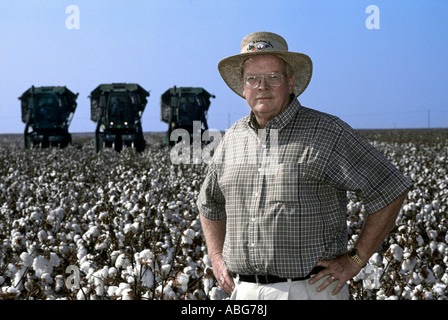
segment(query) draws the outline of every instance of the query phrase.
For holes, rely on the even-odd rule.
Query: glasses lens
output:
[[[266,84],[271,87],[277,87],[281,85],[282,84],[283,76],[282,74],[264,74],[260,75],[253,75],[245,77],[244,78],[244,83],[246,87],[246,88],[253,89],[257,88],[260,84],[261,82],[261,78],[263,78]]]

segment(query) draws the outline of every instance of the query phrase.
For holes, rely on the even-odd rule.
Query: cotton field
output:
[[[174,299],[223,299],[227,298],[214,279],[201,230],[196,201],[205,174],[205,165],[172,165],[168,148],[161,147],[159,134],[145,134],[149,145],[143,153],[137,153],[131,148],[125,148],[120,154],[109,148],[97,153],[93,144],[93,135],[74,134],[73,145],[63,149],[23,149],[23,135],[0,135],[0,299],[85,299],[89,300]],[[401,210],[396,227],[367,265],[349,284],[352,299],[429,299],[448,299],[448,172],[448,130],[368,130],[361,133],[403,171],[415,184]],[[364,210],[356,194],[349,193],[348,211],[349,242],[354,242],[362,226]]]

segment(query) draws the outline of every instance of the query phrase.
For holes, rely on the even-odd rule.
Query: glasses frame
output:
[[[278,72],[272,72],[274,73],[260,74],[254,74],[246,76],[243,77],[243,84],[245,88],[250,89],[255,89],[259,87],[261,83],[261,82],[262,77],[266,85],[270,87],[275,88],[280,86],[283,84],[283,80],[286,76],[282,73]],[[269,79],[270,79],[269,76],[277,76],[281,79],[280,80],[278,84],[272,84]],[[258,77],[258,83],[257,81],[255,85],[249,85],[247,81],[249,80],[247,79],[254,77],[256,81]]]

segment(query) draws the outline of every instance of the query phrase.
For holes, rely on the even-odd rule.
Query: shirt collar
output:
[[[286,125],[294,119],[297,113],[302,106],[296,97],[290,104],[289,106],[273,119],[267,123],[266,128],[282,130]],[[256,126],[254,125],[255,121],[255,116],[251,110],[248,120],[249,127],[256,131]]]

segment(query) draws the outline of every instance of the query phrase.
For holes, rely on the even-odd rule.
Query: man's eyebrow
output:
[[[247,73],[243,75],[245,76],[251,76],[265,74],[282,74],[282,71],[270,71],[272,72],[262,73]]]

